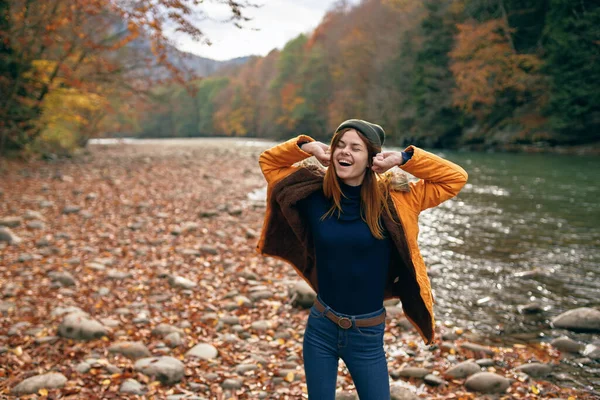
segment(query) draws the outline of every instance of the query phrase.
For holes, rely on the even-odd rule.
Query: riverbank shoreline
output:
[[[105,395],[119,396],[127,379],[136,381],[142,394],[163,397],[193,393],[210,398],[301,398],[306,395],[301,360],[301,342],[307,311],[291,303],[293,288],[298,279],[290,265],[257,255],[254,249],[264,216],[264,204],[247,196],[265,186],[257,164],[260,145],[215,139],[193,148],[188,141],[109,146],[95,145],[74,159],[31,163],[9,162],[0,189],[2,218],[14,217],[11,229],[21,242],[0,245],[3,285],[1,332],[6,344],[2,351],[7,360],[0,383],[0,393],[7,394],[37,371],[60,373],[67,379],[62,388],[49,389],[47,393],[99,398]],[[552,376],[533,378],[514,368],[533,362],[559,366],[563,357],[548,344],[532,343],[477,347],[483,338],[447,321],[437,323],[435,346],[424,346],[418,334],[402,315],[401,307],[391,305],[384,339],[392,382],[398,391],[428,399],[521,398],[593,398],[589,391],[568,388],[574,383]],[[473,362],[483,371],[508,379],[505,394],[478,394],[465,389],[466,377],[448,377],[448,371],[462,362]],[[136,363],[138,359],[149,356],[170,356],[184,364],[179,382],[155,383],[153,375]],[[66,332],[67,314],[81,312],[94,321],[101,336],[75,340]],[[352,397],[353,386],[347,369],[341,368],[338,388]]]

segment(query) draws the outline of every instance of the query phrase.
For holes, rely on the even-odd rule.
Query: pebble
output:
[[[49,278],[54,282],[58,282],[64,286],[74,286],[78,283],[75,279],[69,272],[63,271],[55,272],[57,271],[52,271],[48,273]]]
[[[218,350],[213,346],[207,343],[199,343],[192,348],[186,352],[185,356],[186,358],[193,357],[208,360],[216,358],[218,355]]]
[[[77,313],[73,313],[67,315],[59,326],[58,331],[59,336],[73,339],[86,341],[101,338],[107,334],[106,328],[99,323],[99,322],[89,318],[86,314]]]
[[[445,382],[442,378],[436,375],[433,374],[429,374],[424,377],[424,382],[427,384],[431,386],[439,386],[444,384]]]
[[[578,353],[582,351],[584,347],[584,345],[567,337],[561,337],[555,339],[551,341],[551,345],[557,349],[562,352],[571,353]]]
[[[481,371],[481,366],[476,363],[472,361],[466,361],[458,364],[452,367],[446,371],[444,375],[450,378],[457,379],[462,379]]]
[[[130,359],[134,360],[151,356],[151,354],[147,347],[141,342],[119,342],[112,345],[108,348],[109,353],[120,354]]]
[[[195,288],[197,285],[196,283],[186,278],[178,276],[170,276],[168,280],[169,283],[173,288],[191,289]]]
[[[417,378],[421,379],[432,372],[429,369],[417,367],[406,367],[402,369],[395,370],[391,376],[395,379],[399,377],[406,377]]]
[[[133,379],[126,379],[121,385],[119,391],[122,393],[127,393],[137,395],[143,395],[144,393],[144,388],[142,384]]]
[[[262,320],[258,320],[260,321],[256,321],[251,324],[251,329],[258,331],[265,331],[271,328],[271,324],[270,321]]]
[[[183,340],[181,334],[178,332],[173,332],[165,336],[164,340],[167,345],[171,348],[175,348],[180,346],[183,345]]]
[[[161,323],[154,328],[152,329],[151,334],[155,336],[163,337],[175,332],[179,333],[183,336],[183,330],[179,328],[169,324]]]
[[[510,381],[504,377],[490,372],[479,372],[469,377],[465,383],[466,388],[473,391],[484,393],[504,393],[510,386]]]
[[[134,368],[146,375],[154,378],[165,384],[173,384],[178,382],[184,377],[184,364],[177,359],[169,356],[158,357],[144,358],[136,361]]]
[[[81,374],[84,374],[90,371],[91,367],[91,365],[84,361],[85,362],[80,362],[75,368],[76,371]]]
[[[239,389],[243,386],[243,382],[239,379],[229,378],[230,379],[225,379],[221,385],[223,389]]]
[[[554,328],[562,328],[577,331],[581,331],[600,332],[600,311],[593,308],[583,307],[581,308],[573,309],[559,315],[552,319],[551,323]]]

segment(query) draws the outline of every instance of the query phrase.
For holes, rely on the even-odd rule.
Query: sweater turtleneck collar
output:
[[[339,181],[341,190],[343,194],[341,197],[341,204],[342,212],[338,219],[347,221],[359,219],[361,218],[361,191],[362,185],[354,186],[348,185],[341,181]]]

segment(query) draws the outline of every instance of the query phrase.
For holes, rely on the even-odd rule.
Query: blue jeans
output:
[[[350,373],[358,393],[360,400],[383,400],[390,399],[390,393],[388,369],[383,344],[383,336],[386,322],[370,327],[356,327],[355,320],[377,316],[385,311],[384,308],[375,312],[353,316],[335,312],[319,299],[326,308],[323,313],[318,312],[314,306],[310,310],[308,321],[304,336],[303,349],[304,364],[309,400],[335,400],[337,377],[338,359],[342,358]],[[353,322],[350,329],[342,329],[324,315],[328,310],[339,316],[350,318]]]

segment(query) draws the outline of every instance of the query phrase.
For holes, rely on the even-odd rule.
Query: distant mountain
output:
[[[240,57],[223,61],[219,61],[180,51],[174,48],[169,51],[169,61],[179,68],[188,69],[203,77],[211,75],[225,67],[244,65],[252,56]]]

